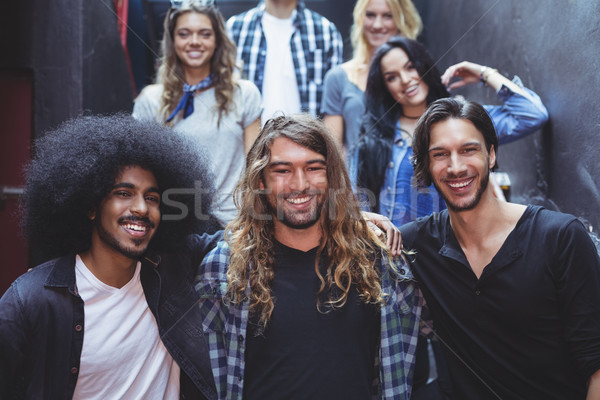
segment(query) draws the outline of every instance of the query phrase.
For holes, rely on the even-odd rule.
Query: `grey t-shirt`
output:
[[[336,66],[328,71],[324,79],[324,85],[322,105],[322,113],[325,115],[342,115],[344,122],[344,145],[348,150],[357,142],[361,123],[365,111],[364,96],[364,92],[348,79],[347,74],[341,66]]]
[[[215,186],[216,192],[212,210],[213,214],[220,222],[224,226],[236,216],[237,212],[233,200],[233,191],[244,168],[245,163],[244,142],[244,129],[256,120],[262,112],[260,92],[254,84],[246,80],[238,80],[238,86],[234,93],[234,107],[231,112],[223,115],[218,127],[218,110],[213,87],[194,96],[194,111],[189,117],[184,119],[179,115],[175,119],[174,129],[196,140],[198,144],[204,147],[208,156],[212,163],[211,168],[215,176]],[[162,85],[155,84],[146,86],[135,101],[133,112],[133,116],[138,119],[152,119],[161,122],[159,114],[160,99],[163,89]]]

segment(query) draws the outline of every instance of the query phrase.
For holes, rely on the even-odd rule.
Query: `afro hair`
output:
[[[185,236],[194,232],[202,232],[213,224],[208,216],[214,193],[208,159],[198,145],[170,128],[152,122],[136,120],[128,115],[118,114],[108,116],[83,116],[67,121],[35,142],[34,147],[35,155],[26,171],[26,184],[23,208],[23,228],[33,257],[37,263],[70,253],[83,251],[90,247],[92,228],[88,215],[100,205],[103,198],[108,194],[120,172],[127,166],[138,166],[153,172],[162,193],[161,208],[162,220],[149,248],[171,249],[185,240]]]

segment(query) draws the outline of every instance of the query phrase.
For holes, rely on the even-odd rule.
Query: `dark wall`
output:
[[[76,115],[76,110],[81,108],[81,100],[77,94],[77,88],[82,79],[81,62],[74,55],[81,50],[81,45],[75,42],[74,30],[81,26],[78,17],[77,8],[80,2],[65,0],[60,0],[49,3],[41,1],[25,1],[16,2],[4,2],[9,9],[0,16],[0,52],[3,56],[0,67],[4,70],[28,70],[33,76],[33,130],[37,133],[62,121],[72,115]],[[70,23],[57,23],[63,20],[70,21]]]
[[[112,0],[89,0],[81,2],[84,6],[82,12],[82,29],[81,33],[82,49],[81,53],[83,77],[82,88],[82,105],[84,110],[89,110],[95,113],[109,113],[117,111],[124,111],[131,112],[133,105],[133,95],[134,85],[131,79],[125,55],[118,32],[117,17],[114,10]]]
[[[539,94],[549,111],[550,121],[543,131],[499,149],[499,167],[508,172],[512,181],[512,201],[523,203],[536,203],[586,218],[597,232],[600,227],[600,164],[597,157],[600,148],[600,0],[562,2],[542,0],[504,0],[500,1],[478,0],[454,0],[450,2],[441,1],[429,5],[423,15],[426,25],[425,40],[441,71],[456,62],[467,60],[494,67],[507,76],[519,75],[525,85]],[[461,92],[467,97],[487,104],[496,103],[494,92],[477,86]]]
[[[125,56],[120,44],[116,19],[111,0],[82,1],[78,0],[22,0],[4,2],[0,9],[0,71],[16,70],[27,71],[33,75],[33,137],[37,137],[50,128],[69,118],[79,115],[85,110],[104,113],[114,111],[131,109],[133,96]]]
[[[133,95],[125,55],[120,43],[112,0],[19,0],[0,2],[0,94],[3,116],[0,126],[0,147],[3,152],[9,152],[10,157],[2,157],[2,176],[0,186],[8,185],[14,190],[15,196],[5,200],[0,198],[0,237],[5,238],[1,249],[6,258],[0,276],[0,295],[12,281],[30,266],[26,259],[25,241],[19,233],[17,198],[23,183],[22,170],[29,160],[31,140],[40,137],[46,131],[66,120],[86,112],[99,113],[131,110]]]

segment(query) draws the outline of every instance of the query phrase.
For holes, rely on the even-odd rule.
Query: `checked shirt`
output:
[[[342,37],[333,23],[319,14],[306,8],[302,0],[299,0],[297,6],[292,15],[296,30],[292,36],[290,46],[300,97],[301,111],[309,113],[314,116],[319,115],[323,88],[323,80],[326,73],[330,68],[342,62],[343,44]],[[243,62],[242,76],[254,83],[262,92],[267,45],[261,22],[265,9],[265,5],[262,0],[258,6],[238,15],[231,17],[227,22],[227,28],[229,35],[237,47],[237,58]]]
[[[248,302],[233,304],[226,302],[224,298],[227,290],[227,279],[226,275],[229,262],[230,249],[225,242],[219,242],[216,248],[207,255],[199,268],[195,286],[200,298],[200,306],[205,334],[208,341],[210,359],[219,399],[241,399],[243,392],[245,360],[245,347],[248,318]],[[382,288],[386,296],[385,304],[381,310],[381,336],[379,354],[379,363],[380,373],[377,391],[380,399],[409,399],[411,391],[416,349],[423,298],[420,291],[416,286],[412,273],[407,265],[394,259],[392,267],[387,257],[382,257],[384,261],[381,275],[382,279]]]

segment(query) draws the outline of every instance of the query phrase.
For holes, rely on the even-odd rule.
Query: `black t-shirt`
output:
[[[320,284],[314,269],[316,249],[304,252],[275,243],[275,276],[271,291],[275,299],[275,308],[263,335],[255,336],[257,316],[250,316],[245,356],[244,398],[248,400],[257,399],[353,399],[362,400],[371,398],[373,380],[378,377],[378,369],[374,364],[380,336],[380,312],[378,306],[362,303],[355,289],[351,288],[347,302],[342,308],[326,313],[319,312],[316,305],[316,297]]]
[[[431,311],[436,331],[443,340],[454,395],[461,399],[585,399],[587,377],[600,368],[600,263],[594,246],[581,223],[571,216],[529,206],[500,249],[477,280],[451,228],[447,210],[401,227],[405,247],[416,250],[413,268]]]

